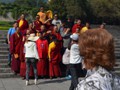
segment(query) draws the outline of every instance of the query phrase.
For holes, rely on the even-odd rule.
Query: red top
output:
[[[47,40],[43,39],[38,39],[36,42],[36,44],[39,56],[40,59],[46,59],[48,55],[48,44]]]
[[[72,33],[75,33],[77,28],[79,28],[81,31],[82,27],[82,26],[78,24],[75,24],[72,28]]]

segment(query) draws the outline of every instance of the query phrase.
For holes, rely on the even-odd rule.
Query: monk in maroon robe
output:
[[[80,30],[82,29],[81,20],[78,19],[76,24],[73,25],[72,29],[72,33],[75,33],[77,28]]]
[[[15,74],[19,73],[20,69],[20,52],[21,50],[20,49],[22,41],[22,36],[18,27],[16,31],[11,37],[10,40],[10,51],[12,55],[12,59],[11,68],[13,70]]]
[[[63,46],[63,41],[62,37],[58,31],[58,27],[56,26],[54,26],[52,34],[55,36],[56,36],[57,40],[59,41],[58,46],[59,44],[59,49],[61,50]],[[62,55],[60,53],[59,61],[63,60],[62,59]],[[60,50],[60,52],[61,52],[61,51]]]
[[[44,38],[45,32],[44,32],[42,33],[41,33],[40,37],[36,42],[38,52],[40,60],[40,62],[39,60],[37,66],[38,76],[39,76],[43,77],[48,76],[48,41],[45,39]]]
[[[60,77],[61,76],[61,72],[59,64],[60,63],[59,58],[60,58],[60,54],[59,41],[57,39],[53,39],[53,40],[49,45],[48,55],[49,57],[49,74],[50,78],[56,77]]]
[[[28,28],[26,30],[26,34],[28,30],[29,32],[29,34],[34,33],[36,33],[36,31],[34,27],[33,23],[30,23]]]
[[[42,24],[42,23],[43,22],[39,21],[40,17],[38,14],[36,17],[36,20],[33,22],[34,26],[34,30],[35,28],[36,32],[40,32],[40,28]]]
[[[19,20],[17,20],[18,25],[21,33],[24,34],[25,34],[26,30],[28,27],[28,22],[29,21],[25,20],[25,16],[26,15],[22,14]]]
[[[56,36],[57,40],[58,39],[61,43],[62,41],[63,40],[61,35],[58,31],[58,26],[54,26],[53,29],[52,34]]]

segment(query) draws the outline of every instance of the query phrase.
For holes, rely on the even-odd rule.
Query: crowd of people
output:
[[[95,72],[95,70],[101,70],[96,72],[101,75],[105,72],[100,71],[104,68],[108,70],[110,70],[114,65],[114,60],[113,41],[112,37],[108,32],[104,30],[105,26],[105,24],[101,25],[98,30],[88,30],[91,28],[89,23],[87,21],[85,25],[81,25],[81,20],[77,18],[76,22],[72,21],[70,17],[65,21],[60,20],[57,13],[52,16],[51,15],[51,10],[48,16],[47,14],[46,14],[43,7],[41,7],[39,12],[38,12],[34,21],[28,24],[28,22],[25,18],[25,14],[21,14],[20,18],[16,21],[14,22],[13,27],[9,29],[7,36],[8,43],[9,47],[9,52],[8,65],[12,67],[11,68],[15,75],[20,73],[20,76],[24,79],[26,79],[26,85],[29,85],[29,77],[35,77],[34,83],[37,84],[37,81],[38,77],[43,78],[59,78],[64,75],[64,70],[65,72],[66,79],[71,79],[71,83],[70,88],[69,90],[74,90],[76,87],[76,90],[99,90],[99,85],[94,84],[89,82],[91,78],[86,79],[86,80],[79,83],[78,78],[90,75],[89,76]],[[107,52],[108,54],[110,50],[112,52],[108,55],[112,55],[113,57],[109,56],[109,59],[107,55]],[[112,89],[100,89],[101,90],[114,90]],[[90,88],[91,84],[93,86]],[[106,38],[106,40],[103,39]],[[106,47],[103,46],[106,45]],[[106,36],[103,35],[105,34]]]

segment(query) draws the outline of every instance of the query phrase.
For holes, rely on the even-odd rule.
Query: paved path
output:
[[[39,79],[37,83],[39,84],[35,85],[34,84],[34,80],[32,80],[34,79],[30,80],[30,85],[28,86],[25,85],[25,80],[21,80],[21,78],[11,78],[7,79],[0,79],[0,90],[69,90],[70,82],[70,80],[67,80],[63,78],[55,79],[50,80],[52,79]]]

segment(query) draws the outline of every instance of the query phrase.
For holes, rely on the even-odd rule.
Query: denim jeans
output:
[[[37,60],[34,58],[26,58],[26,80],[30,80],[29,79],[30,66],[32,65],[34,72],[35,79],[38,79],[37,71],[37,67],[36,63],[37,65]]]
[[[8,58],[8,63],[11,64],[11,55],[9,51]]]

